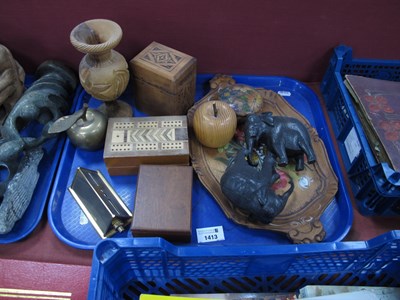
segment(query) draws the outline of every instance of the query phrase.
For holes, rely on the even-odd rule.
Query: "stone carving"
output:
[[[4,46],[0,44],[0,125],[4,120],[24,91],[24,85],[25,73],[23,69],[19,63],[14,59],[9,49]]]
[[[42,144],[55,135],[47,132],[53,122],[65,114],[69,110],[71,96],[77,84],[76,75],[68,68],[59,62],[55,61],[46,61],[39,66],[36,73],[37,80],[25,92],[12,109],[1,128],[0,151],[0,167],[9,175],[0,184],[0,234],[5,234],[11,231],[17,221],[22,217],[30,202],[39,176],[37,168],[43,155]],[[30,136],[26,134],[30,126],[37,126],[38,122],[43,127],[42,131],[36,136]]]

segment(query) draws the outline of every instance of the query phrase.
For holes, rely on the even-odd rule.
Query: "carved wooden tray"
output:
[[[237,223],[251,228],[268,230],[285,233],[290,240],[295,243],[321,242],[325,236],[325,231],[320,220],[321,215],[333,199],[338,189],[338,182],[329,160],[323,141],[319,137],[316,131],[304,117],[299,113],[282,97],[273,91],[257,88],[263,99],[263,105],[261,112],[270,111],[275,115],[291,116],[297,118],[305,124],[309,131],[317,159],[317,163],[310,165],[306,163],[304,171],[295,171],[294,164],[290,164],[283,168],[279,167],[278,173],[282,176],[275,187],[277,193],[285,189],[289,177],[294,181],[295,188],[284,209],[270,224],[254,223],[248,221],[246,213],[234,207],[221,191],[220,184],[220,179],[226,168],[230,157],[234,156],[241,146],[240,130],[230,143],[223,148],[215,149],[204,147],[197,141],[193,131],[193,115],[198,106],[206,101],[215,100],[217,96],[217,89],[212,90],[192,107],[188,112],[188,120],[190,140],[190,154],[193,167],[197,174],[199,179],[212,195],[223,210],[226,216]]]

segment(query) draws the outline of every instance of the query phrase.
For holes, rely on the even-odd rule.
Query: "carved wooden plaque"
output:
[[[275,188],[277,193],[286,189],[290,178],[294,181],[295,187],[283,211],[269,224],[253,223],[248,220],[246,213],[234,207],[221,191],[220,180],[227,166],[229,160],[242,146],[237,135],[225,148],[215,149],[203,147],[196,139],[192,129],[192,122],[194,113],[197,107],[204,102],[217,98],[217,89],[214,89],[194,105],[188,113],[191,156],[192,164],[200,180],[213,196],[223,210],[226,216],[239,224],[252,228],[270,230],[285,233],[292,242],[299,243],[319,242],[323,240],[326,234],[322,224],[320,218],[326,208],[332,201],[338,189],[337,178],[330,164],[323,141],[318,136],[317,132],[304,117],[300,114],[278,94],[272,91],[263,89],[257,89],[263,98],[263,107],[261,111],[270,111],[275,115],[279,115],[295,117],[304,123],[309,131],[317,159],[317,163],[310,165],[306,163],[304,171],[295,171],[294,164],[290,164],[283,168],[279,167],[277,170],[281,177]]]
[[[122,175],[137,174],[140,164],[166,164],[189,165],[189,148],[187,124],[187,116],[164,116],[162,117],[140,117],[110,118],[108,125],[104,149],[104,160],[110,175]]]

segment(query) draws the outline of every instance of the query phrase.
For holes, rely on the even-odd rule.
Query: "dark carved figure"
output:
[[[295,185],[290,180],[290,188],[283,195],[277,195],[271,188],[273,184],[279,177],[275,170],[275,161],[271,154],[266,155],[263,161],[261,171],[256,167],[249,164],[246,159],[246,150],[242,149],[228,166],[220,181],[221,188],[223,193],[234,206],[241,209],[249,214],[249,220],[266,224],[270,223],[284,208],[290,195],[293,191]]]
[[[312,146],[310,136],[305,125],[295,118],[283,116],[273,116],[271,112],[267,112],[259,114],[252,114],[247,116],[245,124],[245,136],[247,147],[247,155],[250,157],[251,152],[261,146],[265,146],[271,152],[278,157],[280,166],[284,166],[288,164],[288,157],[293,157],[296,162],[296,170],[304,170],[304,153],[307,157],[308,163],[313,163],[317,160]]]
[[[1,128],[1,135],[4,140],[22,139],[25,145],[25,149],[34,147],[41,144],[50,137],[46,132],[50,124],[62,116],[67,112],[71,103],[68,102],[70,96],[77,84],[77,80],[76,76],[71,70],[60,63],[55,61],[47,61],[38,67],[36,74],[38,78],[15,105],[9,114]],[[38,122],[44,126],[40,137],[35,139],[25,138],[20,135],[21,130],[32,122]]]
[[[57,61],[46,61],[39,66],[36,74],[38,79],[25,92],[13,107],[0,129],[1,134],[0,143],[0,169],[7,175],[0,183],[0,234],[5,234],[11,231],[16,221],[21,218],[29,204],[39,177],[37,168],[43,156],[44,152],[41,145],[56,134],[48,134],[48,129],[53,122],[68,112],[72,100],[71,96],[77,84],[77,78],[73,71]],[[38,128],[42,128],[40,132],[36,132]],[[34,133],[31,137],[27,132]],[[32,127],[36,130],[27,130]]]

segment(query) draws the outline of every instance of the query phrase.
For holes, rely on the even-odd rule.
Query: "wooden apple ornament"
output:
[[[200,105],[194,113],[193,122],[193,127],[196,137],[201,144],[206,147],[215,148],[221,147],[227,144],[233,138],[237,125],[237,119],[235,111],[228,104],[221,101],[209,101]]]

